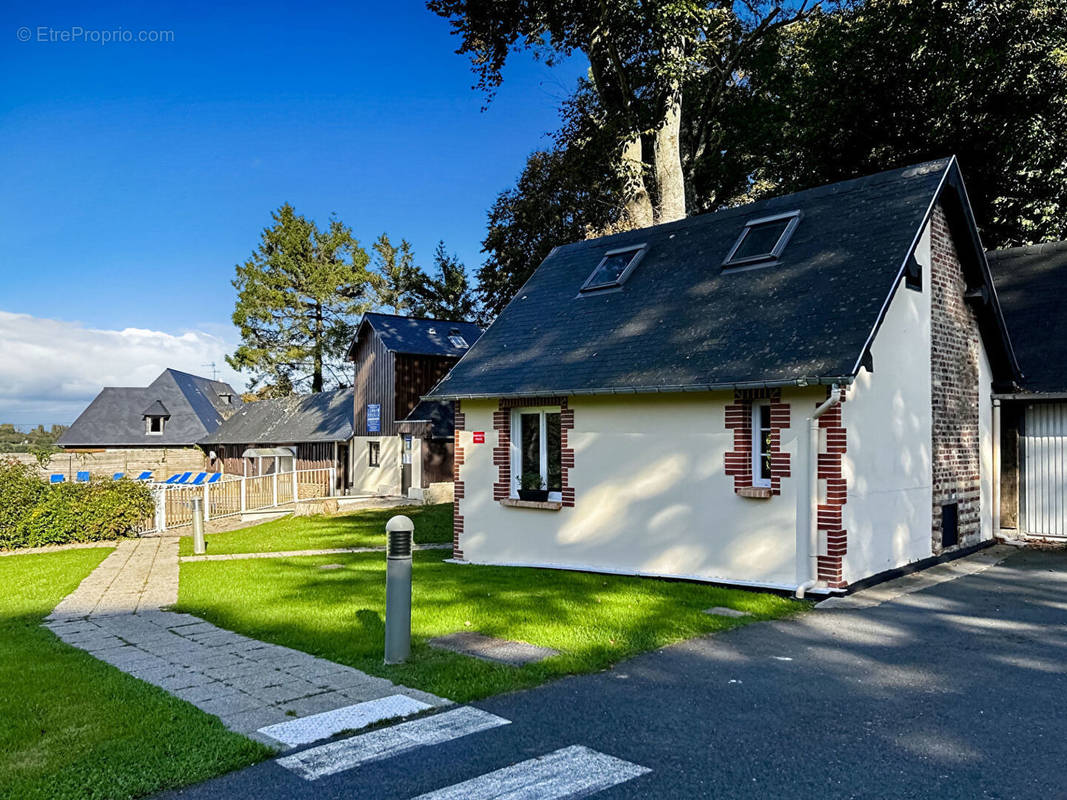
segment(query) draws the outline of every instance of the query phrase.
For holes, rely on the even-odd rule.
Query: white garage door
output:
[[[1067,537],[1067,403],[1032,404],[1026,410],[1022,441],[1022,464],[1020,509],[1022,530],[1030,534]]]

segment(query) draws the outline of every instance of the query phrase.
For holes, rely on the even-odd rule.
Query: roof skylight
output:
[[[581,292],[618,287],[622,284],[637,265],[647,248],[644,244],[611,250],[607,252],[581,288]]]
[[[749,220],[723,263],[723,267],[729,267],[756,264],[777,259],[783,251],[799,221],[799,210],[778,215]]]

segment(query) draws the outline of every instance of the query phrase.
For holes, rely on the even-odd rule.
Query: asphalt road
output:
[[[647,654],[607,671],[473,704],[511,723],[421,748],[311,781],[270,761],[168,796],[187,798],[414,798],[577,744],[651,771],[618,772],[620,782],[594,795],[598,798],[968,798],[1067,798],[1067,553],[1020,551],[988,569],[907,594],[869,608],[845,607],[816,611],[793,620],[756,624]],[[488,797],[507,781],[526,787],[510,797],[568,797],[567,781],[595,783],[597,765],[565,758],[563,779],[542,779],[525,765],[483,784],[467,785],[439,797]]]

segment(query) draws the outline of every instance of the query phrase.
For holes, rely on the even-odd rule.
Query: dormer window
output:
[[[642,244],[607,251],[597,266],[581,288],[580,292],[585,292],[620,287],[637,266],[647,249],[647,245]]]
[[[778,259],[785,248],[799,221],[799,210],[777,215],[754,219],[747,222],[723,263],[723,267],[732,267],[761,264]]]
[[[233,395],[229,393],[223,392],[219,392],[218,396],[220,400],[223,404],[230,405],[233,403]]]
[[[145,422],[145,434],[151,436],[161,436],[164,431],[167,419],[169,419],[170,414],[162,402],[157,400],[148,407],[143,413],[143,418]]]

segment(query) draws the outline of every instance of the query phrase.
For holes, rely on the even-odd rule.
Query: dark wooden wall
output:
[[[432,483],[453,481],[454,445],[453,440],[439,439],[424,439],[422,443],[422,488],[426,488]]]
[[[395,392],[394,415],[397,420],[405,418],[419,403],[423,395],[430,391],[447,373],[459,359],[448,357],[402,354],[395,354]]]
[[[218,458],[211,469],[216,472],[223,471],[227,474],[241,476],[245,474],[245,461],[241,454],[251,447],[262,447],[293,446],[293,443],[252,443],[236,445],[218,445],[211,447],[218,454]],[[296,443],[297,453],[296,466],[297,470],[341,467],[334,462],[334,442],[324,443]],[[249,460],[247,474],[251,477],[256,475],[256,460]]]
[[[381,436],[398,434],[395,424],[394,393],[394,355],[386,348],[377,334],[369,325],[364,325],[354,356],[354,434],[358,437],[377,434],[368,434],[366,408],[368,404],[381,404]]]
[[[381,436],[393,436],[401,433],[396,423],[407,415],[458,360],[453,357],[395,354],[388,350],[375,330],[368,325],[363,327],[354,354],[354,434],[358,437],[380,435],[367,430],[367,404],[381,404]]]

